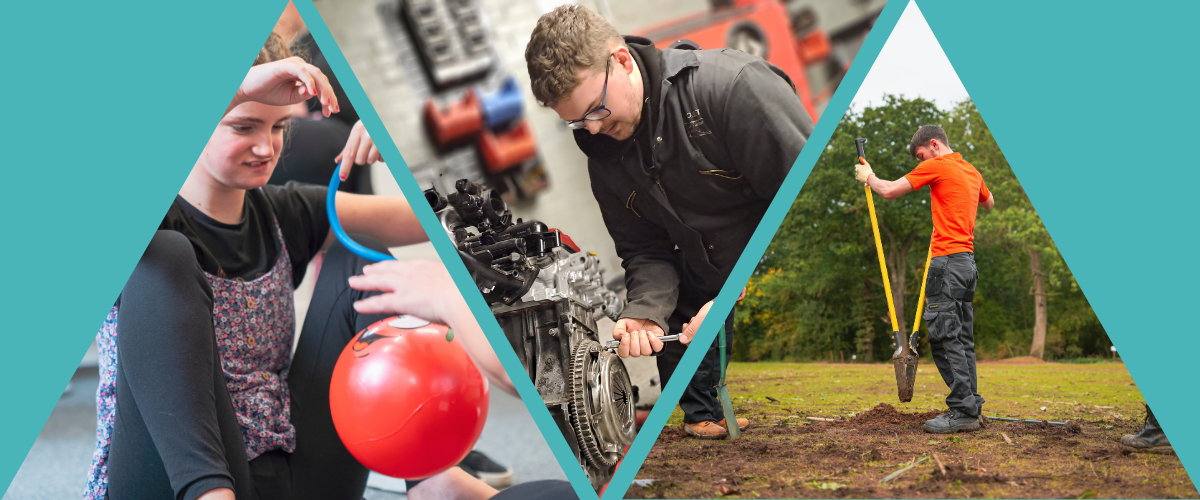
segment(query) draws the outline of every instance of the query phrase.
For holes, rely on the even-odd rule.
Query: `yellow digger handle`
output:
[[[886,295],[889,312],[889,316],[893,330],[896,331],[898,324],[896,317],[889,277],[887,272],[885,258],[881,242],[871,188],[870,189],[869,185],[864,187],[871,219],[872,227]]]
[[[914,334],[918,332],[920,328],[927,281],[932,254],[933,236],[931,235],[930,243],[922,281],[916,310],[916,314],[913,325],[913,332]]]

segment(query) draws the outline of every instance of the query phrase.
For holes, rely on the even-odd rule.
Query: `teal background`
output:
[[[0,253],[8,264],[1,293],[8,314],[0,336],[0,409],[0,486],[7,487],[175,194],[287,1],[212,1],[195,4],[143,1],[66,4],[0,3],[6,67],[0,82],[7,119],[0,126],[10,179],[0,207],[7,214]],[[1193,21],[1200,7],[1192,2],[1134,7],[1127,3],[1093,2],[1086,5],[1015,1],[990,3],[923,0],[918,4],[1140,387],[1168,432],[1185,467],[1196,461],[1198,433],[1186,426],[1197,405],[1189,363],[1200,345],[1187,312],[1197,297],[1196,239],[1188,177],[1195,162],[1187,154],[1197,134]],[[822,119],[711,313],[728,311],[818,156],[838,121]],[[309,0],[296,4],[394,172],[404,172],[396,149]],[[510,373],[521,373],[520,365],[430,210],[416,203],[419,218]],[[621,497],[683,390],[683,377],[668,385],[604,498]],[[828,108],[834,114],[846,109],[906,3],[894,0],[888,4]],[[528,378],[513,377],[516,386],[581,498],[595,497]],[[396,178],[408,199],[422,199],[411,175]],[[684,356],[680,372],[694,371],[702,355],[697,350]],[[696,343],[711,342],[717,331],[715,323],[701,328]]]
[[[1197,228],[1193,182],[1198,125],[1196,20],[1200,3],[1056,2],[1035,1],[967,2],[922,0],[917,3],[962,81],[1139,388],[1168,435],[1185,468],[1190,470],[1200,457],[1200,432],[1190,427],[1198,409],[1195,364],[1200,350],[1200,337],[1193,316],[1197,298]]]
[[[224,0],[190,3],[139,0],[123,2],[0,2],[0,46],[4,47],[4,69],[0,73],[1,110],[0,133],[6,176],[0,210],[4,215],[0,262],[6,262],[0,296],[5,312],[0,342],[0,490],[6,490],[185,177],[191,169],[287,1],[247,2]]]

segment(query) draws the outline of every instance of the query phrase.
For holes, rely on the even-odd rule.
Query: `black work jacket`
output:
[[[642,71],[647,98],[637,132],[625,142],[577,129],[575,140],[588,159],[591,187],[626,273],[627,306],[621,316],[649,319],[666,328],[666,319],[678,308],[689,317],[719,292],[814,127],[786,73],[760,58],[732,49],[702,50],[686,40],[661,51],[644,38],[625,37]]]

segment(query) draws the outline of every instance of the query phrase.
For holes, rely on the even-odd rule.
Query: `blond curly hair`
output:
[[[533,94],[542,106],[552,107],[571,94],[580,83],[575,71],[583,68],[602,72],[610,52],[610,42],[625,46],[623,37],[606,19],[592,11],[578,5],[569,4],[558,7],[540,17],[532,33],[525,54]]]

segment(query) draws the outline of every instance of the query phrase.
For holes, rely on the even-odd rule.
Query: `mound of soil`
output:
[[[941,412],[933,411],[918,413],[903,413],[898,411],[892,406],[886,403],[880,403],[870,410],[856,415],[849,420],[849,426],[861,429],[868,429],[886,426],[908,425],[922,426],[925,421],[937,417]]]

